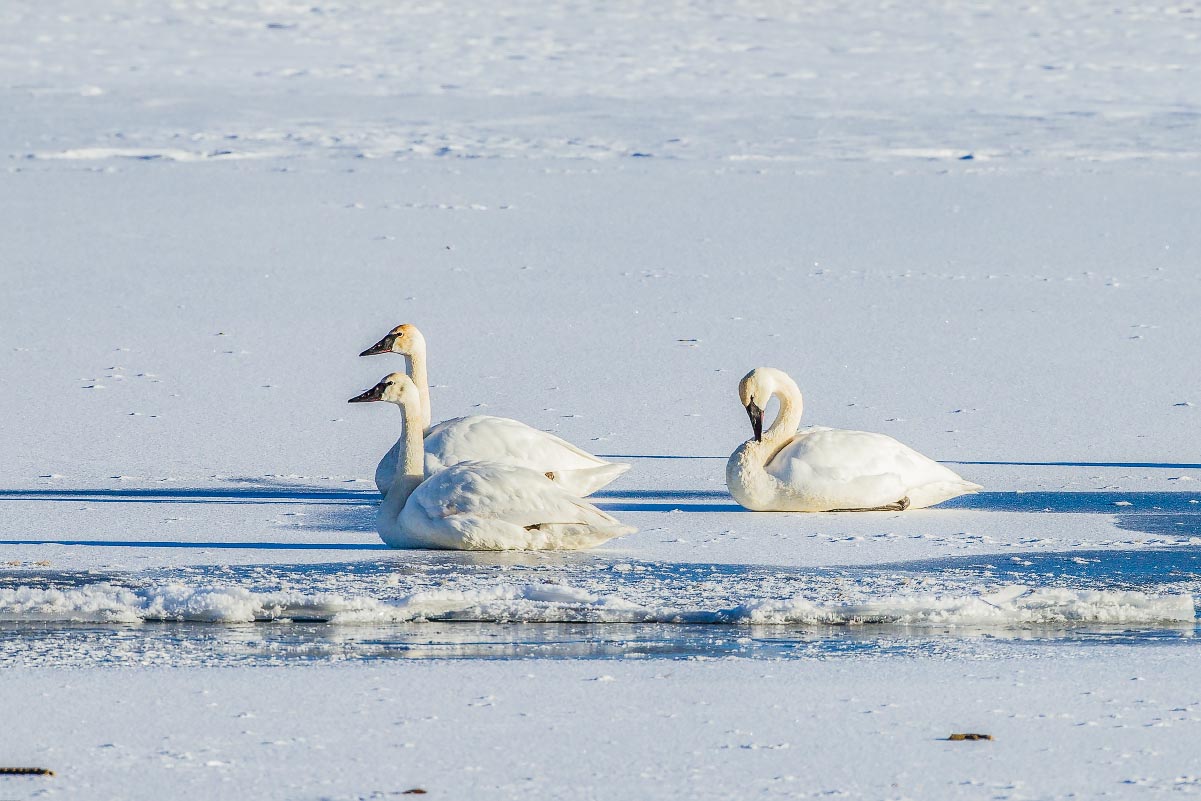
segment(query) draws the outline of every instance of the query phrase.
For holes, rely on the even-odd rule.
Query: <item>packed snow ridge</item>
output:
[[[1131,591],[1085,591],[1056,588],[1032,589],[1015,585],[987,594],[922,593],[889,595],[868,602],[817,602],[798,597],[788,600],[758,600],[726,609],[652,607],[559,584],[502,585],[481,590],[434,590],[418,592],[390,602],[367,596],[350,597],[334,593],[256,592],[239,587],[191,587],[180,584],[134,589],[103,583],[80,588],[64,589],[19,588],[0,590],[0,622],[106,622],[179,621],[229,623],[298,619],[350,624],[434,621],[744,624],[828,624],[965,625],[1131,624],[1194,621],[1194,599],[1188,594],[1157,596]]]

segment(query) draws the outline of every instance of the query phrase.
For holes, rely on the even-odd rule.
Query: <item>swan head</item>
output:
[[[749,416],[756,441],[762,441],[762,422],[763,412],[771,398],[784,386],[790,389],[799,396],[799,390],[791,378],[784,372],[774,368],[760,367],[749,372],[739,383],[739,398]]]
[[[348,400],[349,403],[386,402],[410,408],[420,408],[420,395],[414,382],[404,373],[397,372],[387,375],[373,387]]]
[[[425,341],[419,330],[413,324],[403,324],[394,328],[377,343],[364,351],[359,356],[366,356],[393,353],[408,355],[424,349]]]

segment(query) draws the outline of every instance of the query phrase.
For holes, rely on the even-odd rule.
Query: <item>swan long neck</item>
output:
[[[407,371],[420,393],[422,408],[419,414],[414,417],[420,424],[420,429],[423,431],[429,428],[432,423],[432,412],[430,402],[426,348],[423,340],[416,343],[411,353],[406,355]]]
[[[734,451],[727,463],[726,473],[727,485],[732,495],[740,504],[749,509],[764,511],[779,508],[773,504],[780,490],[780,481],[768,471],[767,466],[793,438],[797,431],[802,416],[803,400],[799,389],[791,379],[778,371],[773,371],[776,375],[768,397],[777,397],[780,402],[779,411],[771,426],[757,439],[749,439]]]
[[[776,388],[772,394],[781,401],[777,416],[770,427],[762,436],[763,447],[768,453],[768,459],[774,456],[796,433],[802,417],[803,407],[803,399],[799,389],[794,385],[783,385]]]
[[[403,508],[411,494],[424,479],[424,447],[423,430],[420,426],[421,412],[412,404],[406,403],[400,405],[404,432],[402,440],[403,444],[399,464],[391,485],[385,495],[384,504],[396,513]]]

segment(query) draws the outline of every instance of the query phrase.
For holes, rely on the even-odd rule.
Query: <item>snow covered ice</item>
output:
[[[980,565],[955,569],[947,559],[942,572],[931,574],[911,565],[882,571],[865,569],[811,570],[725,565],[612,562],[604,558],[579,559],[565,553],[551,562],[510,561],[486,557],[481,562],[425,553],[404,562],[257,566],[217,569],[205,568],[106,575],[98,572],[48,573],[34,570],[12,571],[2,577],[12,588],[0,588],[0,622],[106,622],[175,621],[239,623],[293,619],[329,621],[344,625],[435,620],[549,622],[743,624],[848,624],[887,623],[911,626],[947,626],[1096,623],[1127,624],[1190,623],[1195,619],[1192,595],[1196,582],[1153,578],[1167,560],[1156,551],[1137,560],[1121,560],[1123,580],[1111,590],[1096,590],[1087,570],[1072,571],[1057,560],[1036,556],[1040,564],[1025,575],[1046,583],[1048,567],[1060,573],[1054,587],[999,583],[997,573],[1010,578],[1022,573]],[[1150,574],[1139,582],[1138,569]]]
[[[440,798],[976,798],[1157,797],[1198,793],[1195,599],[1201,595],[1201,430],[1197,419],[1201,241],[1196,186],[1201,170],[1201,12],[1191,6],[831,3],[180,3],[9,3],[0,8],[0,376],[0,709],[0,763],[54,768],[56,777],[0,777],[0,797],[363,799],[423,789]],[[511,416],[632,469],[589,499],[639,532],[581,554],[438,554],[386,550],[374,530],[374,466],[400,432],[394,415],[352,415],[344,399],[401,365],[400,356],[355,356],[401,322],[417,323],[431,344],[430,383],[437,416]],[[855,515],[748,514],[725,492],[724,459],[749,433],[734,394],[739,378],[758,364],[784,368],[805,390],[806,422],[892,435],[986,489],[928,510]],[[946,743],[954,731],[990,732],[991,743]]]

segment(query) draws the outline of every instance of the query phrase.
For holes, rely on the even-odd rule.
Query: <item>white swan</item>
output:
[[[738,394],[750,417],[755,436],[735,450],[727,464],[726,474],[729,491],[742,506],[755,511],[897,511],[930,506],[983,488],[884,434],[816,427],[796,431],[802,414],[802,396],[795,382],[784,372],[771,368],[757,368],[742,379]],[[773,395],[781,399],[777,419],[765,433],[762,429],[762,412]]]
[[[517,466],[479,461],[462,462],[425,477],[419,389],[406,374],[392,373],[366,392],[350,399],[350,403],[382,401],[399,405],[405,422],[400,465],[385,493],[377,517],[377,529],[384,542],[393,547],[482,550],[587,548],[635,531],[547,479],[543,473]]]
[[[607,462],[557,437],[512,419],[480,415],[450,419],[431,427],[425,340],[419,330],[411,324],[403,324],[393,329],[375,345],[362,352],[361,356],[394,353],[405,355],[409,375],[419,391],[422,407],[418,418],[425,435],[425,469],[429,475],[456,463],[475,460],[504,463],[538,470],[576,496],[586,496],[595,492],[629,469],[629,465]],[[382,495],[390,487],[398,466],[402,443],[400,439],[382,458],[375,473],[375,482]]]

